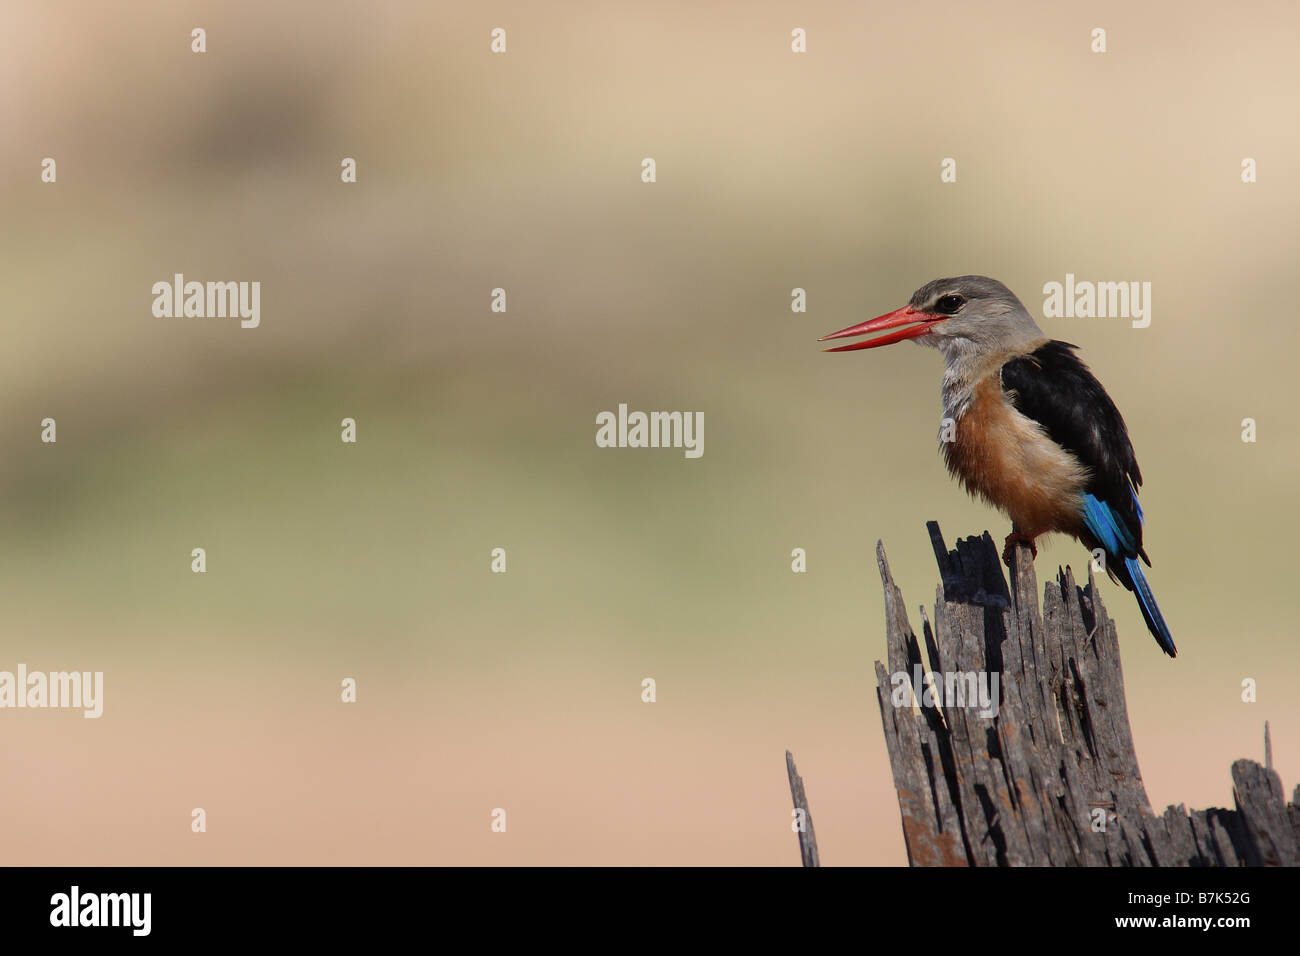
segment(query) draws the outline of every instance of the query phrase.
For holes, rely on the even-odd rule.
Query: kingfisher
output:
[[[905,307],[822,337],[823,341],[882,332],[886,334],[825,351],[840,352],[879,347],[907,340],[938,349],[944,359],[942,453],[948,470],[971,493],[1005,512],[1013,526],[1006,539],[1002,559],[1010,566],[1013,547],[1023,541],[1037,557],[1036,538],[1056,531],[1070,535],[1091,551],[1102,550],[1108,575],[1135,595],[1148,628],[1165,654],[1176,657],[1176,647],[1141,566],[1151,566],[1142,541],[1143,512],[1136,492],[1143,482],[1125,422],[1113,401],[1076,352],[1078,346],[1046,337],[1017,297],[1002,282],[983,276],[972,275],[932,280],[915,292]]]

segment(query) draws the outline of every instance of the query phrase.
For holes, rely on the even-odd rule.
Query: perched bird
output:
[[[1108,574],[1135,594],[1147,626],[1166,655],[1176,656],[1175,645],[1138,560],[1151,565],[1142,544],[1143,513],[1136,496],[1142,480],[1124,420],[1108,394],[1075,352],[1077,346],[1047,338],[1015,295],[1003,283],[980,275],[933,280],[917,291],[905,307],[823,337],[823,341],[883,331],[884,335],[826,351],[838,352],[878,347],[909,339],[938,349],[947,363],[941,387],[946,427],[941,444],[946,465],[968,490],[1005,512],[1013,523],[1002,556],[1009,566],[1016,541],[1027,543],[1036,557],[1035,538],[1054,531],[1070,534],[1090,550],[1102,549]]]

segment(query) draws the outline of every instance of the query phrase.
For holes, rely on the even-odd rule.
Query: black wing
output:
[[[1076,456],[1091,474],[1084,490],[1106,505],[1137,543],[1132,553],[1148,560],[1142,548],[1142,519],[1135,492],[1142,479],[1124,420],[1109,395],[1074,351],[1078,347],[1061,341],[1051,341],[1030,354],[1007,361],[1001,368],[1001,384],[1009,402],[1021,413],[1040,424],[1052,440]]]

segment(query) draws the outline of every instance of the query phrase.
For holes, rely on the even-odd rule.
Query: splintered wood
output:
[[[1153,814],[1141,776],[1128,719],[1116,628],[1103,607],[1090,570],[1087,588],[1078,588],[1068,568],[1046,584],[1040,613],[1035,572],[1026,546],[1016,548],[1009,587],[991,536],[963,539],[949,552],[936,523],[927,524],[941,575],[933,622],[922,620],[926,663],[880,544],[876,547],[886,609],[887,663],[875,662],[878,698],[910,864],[916,866],[1201,866],[1300,865],[1300,786],[1288,807],[1277,772],[1247,759],[1231,767],[1236,808],[1187,812],[1182,805]]]

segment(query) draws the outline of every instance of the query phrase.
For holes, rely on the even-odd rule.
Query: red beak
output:
[[[892,329],[898,330],[885,335],[853,344],[824,350],[828,352],[838,352],[872,348],[891,344],[904,340],[928,335],[931,326],[947,318],[913,310],[909,305],[889,313],[821,337],[819,341],[848,337]]]

